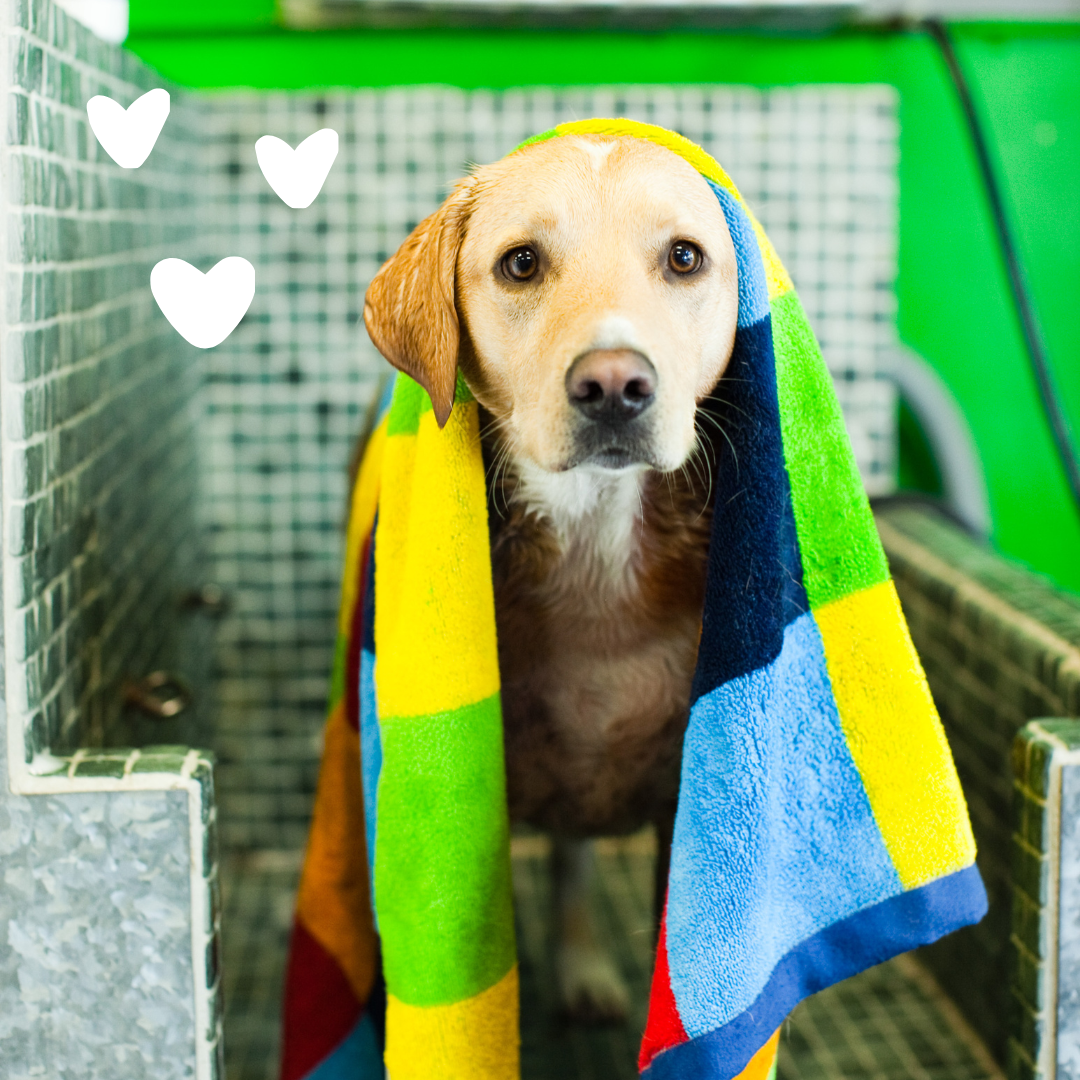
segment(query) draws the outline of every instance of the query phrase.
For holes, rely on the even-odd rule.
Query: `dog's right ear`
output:
[[[451,412],[455,395],[460,332],[455,302],[455,279],[457,258],[472,204],[474,180],[470,178],[460,181],[440,209],[420,223],[373,279],[365,296],[364,321],[371,340],[389,362],[415,379],[429,394],[439,426],[443,428]]]

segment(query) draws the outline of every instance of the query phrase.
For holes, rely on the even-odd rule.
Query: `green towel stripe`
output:
[[[534,144],[552,139],[558,136],[557,128],[553,128],[533,136],[520,143],[515,147],[515,151]]]
[[[771,318],[782,436],[801,551],[805,585],[812,610],[889,579],[889,571],[860,476],[852,454],[830,376],[796,293],[792,291],[771,301]]]
[[[415,435],[418,431],[420,419],[427,412],[431,411],[433,407],[429,396],[420,384],[404,373],[399,373],[396,378],[387,424],[387,435]],[[459,371],[457,378],[454,401],[456,405],[465,404],[475,400]]]
[[[378,787],[378,827],[374,874],[376,900],[387,984],[398,999],[415,1006],[443,1005],[467,999],[499,982],[515,962],[501,712],[498,693],[482,701],[440,714],[408,718],[379,719],[384,759]]]
[[[431,401],[425,390],[414,380],[408,376],[400,375],[396,378],[387,423],[387,435],[416,435],[421,415],[432,408]]]
[[[473,402],[475,399],[470,390],[461,372],[458,371],[457,376],[454,401],[456,405],[461,405]]]

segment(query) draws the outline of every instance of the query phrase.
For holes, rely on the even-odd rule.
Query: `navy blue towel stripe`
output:
[[[830,926],[806,939],[780,961],[755,1003],[729,1024],[659,1054],[642,1076],[643,1080],[733,1080],[800,1001],[824,988],[911,949],[932,942],[961,926],[977,922],[987,911],[987,897],[978,869],[973,865],[920,887],[890,898]]]
[[[738,330],[730,365],[707,404],[709,419],[701,422],[715,449],[715,498],[701,645],[691,699],[692,703],[730,680],[766,666],[780,654],[785,627],[808,610],[786,467],[784,461],[770,316]]]

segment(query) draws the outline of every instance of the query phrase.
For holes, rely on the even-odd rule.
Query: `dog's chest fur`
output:
[[[624,833],[672,812],[677,791],[680,756],[699,637],[710,519],[702,484],[649,472],[615,475],[577,470],[558,475],[539,472],[504,475],[491,491],[492,553],[511,818],[568,835]]]

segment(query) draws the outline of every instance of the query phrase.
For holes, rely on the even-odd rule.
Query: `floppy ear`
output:
[[[459,182],[440,209],[420,223],[373,279],[365,296],[364,321],[372,342],[389,362],[415,379],[429,393],[440,429],[451,414],[455,393],[460,333],[455,301],[455,276],[457,257],[471,208],[474,180],[469,178]]]

